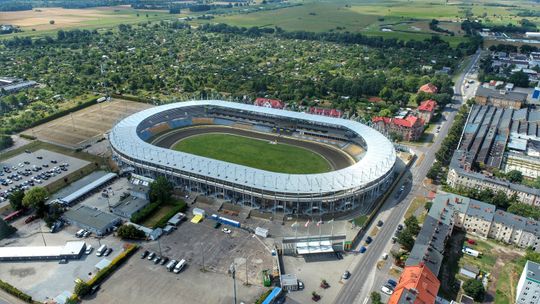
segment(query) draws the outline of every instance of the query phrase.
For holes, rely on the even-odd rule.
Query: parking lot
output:
[[[169,302],[173,299],[182,299],[181,303],[231,303],[233,295],[232,289],[233,281],[228,272],[230,266],[234,261],[237,271],[237,284],[238,302],[253,303],[258,296],[267,289],[262,287],[261,270],[272,268],[272,258],[265,244],[248,233],[232,227],[232,234],[224,234],[220,228],[214,228],[214,222],[208,219],[198,224],[194,224],[188,221],[181,224],[177,230],[168,235],[162,237],[159,242],[151,242],[143,245],[142,249],[101,286],[96,298],[89,301],[95,303],[164,303]],[[178,260],[185,259],[188,265],[178,274],[170,273],[163,265],[156,265],[151,261],[139,257],[144,250],[149,250],[159,254],[161,246],[161,255]],[[245,285],[247,269],[249,287]]]
[[[47,150],[42,149],[34,152],[27,151],[4,161],[0,162],[0,203],[5,202],[10,193],[17,190],[27,190],[35,186],[40,186],[45,187],[90,164],[90,162]]]
[[[50,233],[44,222],[40,220],[25,224],[24,217],[12,223],[18,230],[15,235],[0,242],[0,246],[55,246],[63,245],[68,241],[83,240],[94,248],[89,255],[84,254],[80,260],[69,260],[67,264],[59,264],[58,260],[42,261],[8,262],[2,262],[0,269],[0,279],[13,285],[32,296],[35,300],[42,301],[55,297],[65,291],[72,292],[75,285],[75,279],[80,278],[86,280],[98,270],[94,267],[104,257],[98,257],[94,254],[100,243],[105,244],[113,249],[112,253],[106,258],[111,260],[122,251],[123,242],[112,236],[108,236],[99,240],[92,236],[85,238],[76,238],[75,233],[80,229],[75,226],[68,226],[56,233]]]

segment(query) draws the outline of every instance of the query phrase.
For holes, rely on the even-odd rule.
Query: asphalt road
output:
[[[168,133],[157,138],[152,144],[164,148],[169,148],[180,140],[191,136],[210,133],[221,133],[244,136],[263,140],[272,141],[276,140],[280,143],[301,147],[319,154],[328,161],[333,169],[336,170],[342,169],[349,166],[353,163],[352,159],[342,151],[332,147],[314,142],[308,141],[298,140],[286,137],[277,136],[273,134],[266,134],[228,127],[214,126],[204,126],[206,127],[187,128],[179,129]]]
[[[383,220],[384,224],[377,235],[373,242],[368,246],[368,250],[362,255],[358,256],[359,260],[354,269],[350,270],[352,274],[350,278],[345,284],[336,298],[334,303],[358,303],[363,304],[367,303],[370,294],[372,290],[380,291],[380,278],[376,280],[377,274],[376,265],[387,247],[390,247],[390,241],[398,224],[402,221],[408,207],[414,198],[425,190],[422,183],[435,159],[435,154],[439,149],[443,140],[447,135],[457,113],[457,109],[462,102],[461,92],[464,92],[465,78],[479,58],[481,52],[477,52],[469,64],[464,70],[456,82],[453,91],[461,93],[454,97],[454,106],[445,111],[446,120],[442,125],[439,134],[434,138],[434,142],[431,146],[419,149],[419,152],[424,154],[424,158],[417,160],[420,162],[413,165],[409,173],[394,190],[392,194],[384,204],[381,210],[381,215],[371,223],[373,224],[364,231],[371,231],[379,219]],[[397,192],[401,184],[406,184],[410,190],[403,199]],[[409,182],[412,178],[412,186],[411,188]]]

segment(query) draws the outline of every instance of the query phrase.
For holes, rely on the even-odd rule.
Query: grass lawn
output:
[[[427,213],[427,212],[424,207],[427,201],[427,199],[422,197],[418,197],[414,198],[411,204],[407,210],[405,215],[404,218],[407,218],[415,214],[416,210],[420,208],[421,208],[423,213]],[[419,221],[420,225],[423,221],[420,221],[420,218]]]
[[[187,138],[175,144],[172,148],[179,151],[251,167],[274,172],[294,174],[311,174],[331,171],[331,166],[322,156],[306,149],[294,146],[282,144],[272,144],[267,141],[227,134],[203,134]]]
[[[368,216],[366,215],[361,215],[353,220],[353,221],[356,226],[363,227],[368,218]]]
[[[174,204],[163,204],[163,205],[159,207],[157,211],[143,222],[141,224],[146,227],[152,227],[165,215],[171,210],[174,208]]]

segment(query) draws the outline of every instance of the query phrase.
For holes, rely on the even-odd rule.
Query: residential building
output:
[[[438,89],[437,86],[436,86],[431,83],[428,83],[423,85],[419,88],[418,92],[423,92],[431,94],[435,94],[438,93]]]
[[[439,231],[446,231],[447,236],[451,234],[453,227],[457,227],[464,230],[468,233],[483,238],[491,238],[508,244],[512,244],[522,248],[534,248],[532,249],[540,253],[540,222],[500,210],[496,210],[494,205],[479,201],[455,194],[447,193],[438,193],[433,200],[433,203],[426,219],[428,226],[424,225],[414,246],[409,259],[414,256],[415,248],[420,240],[419,245],[426,242],[422,238],[423,231],[430,227],[433,218],[439,225]],[[433,249],[438,249],[442,253],[445,248],[435,242],[431,242]],[[450,231],[446,228],[445,224],[449,227]],[[437,270],[432,271],[437,274]]]
[[[519,279],[518,283],[516,295],[516,304],[536,304],[540,303],[540,264],[528,260]]]
[[[428,100],[422,101],[418,108],[417,109],[417,113],[418,117],[422,119],[425,123],[429,123],[434,115],[437,104],[436,101],[430,99]]]
[[[435,303],[440,286],[440,282],[435,274],[433,274],[429,268],[423,263],[420,263],[415,266],[406,266],[400,277],[399,281],[395,289],[388,302],[388,304],[431,304]]]
[[[312,114],[326,116],[338,118],[341,118],[343,114],[344,113],[340,110],[335,109],[331,109],[315,107],[310,107],[309,109],[309,113]]]
[[[424,130],[424,122],[422,119],[412,115],[408,115],[403,118],[374,117],[372,119],[373,127],[381,132],[388,134],[392,134],[392,133],[400,135],[404,141],[413,141],[418,140],[421,136]]]
[[[471,200],[467,209],[464,222],[463,227],[467,232],[482,238],[487,238],[489,233],[495,210],[495,206],[493,205],[482,202],[481,201]]]
[[[286,106],[285,105],[281,100],[265,98],[256,98],[254,105],[259,106],[265,107],[269,108],[282,109]]]
[[[520,109],[524,105],[527,98],[527,94],[518,92],[502,90],[496,90],[488,88],[479,85],[475,95],[475,100],[477,104],[484,105],[492,105],[498,107],[502,107],[516,109]]]

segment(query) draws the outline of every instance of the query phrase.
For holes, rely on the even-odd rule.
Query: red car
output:
[[[29,216],[28,218],[26,218],[24,222],[27,224],[33,221],[38,218],[37,215],[33,215]]]
[[[472,239],[468,239],[467,242],[469,244],[474,245],[477,243]]]

